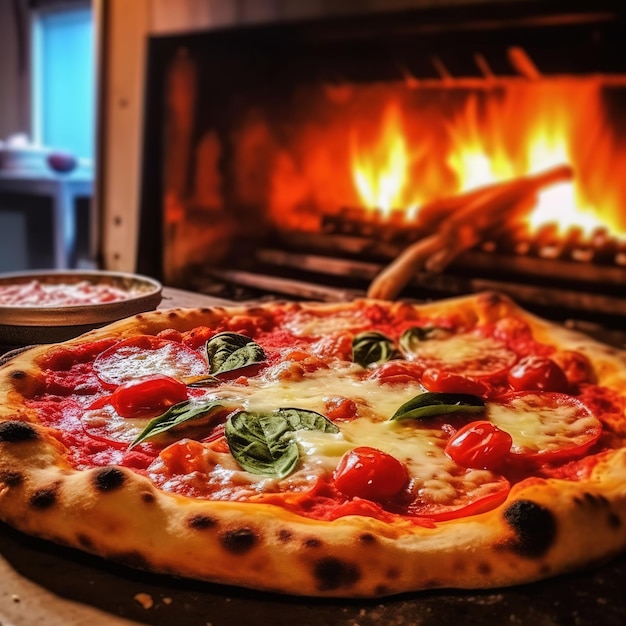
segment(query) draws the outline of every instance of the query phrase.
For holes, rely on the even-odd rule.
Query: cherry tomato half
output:
[[[201,443],[190,439],[182,439],[170,445],[162,450],[159,455],[165,466],[166,474],[171,475],[180,474],[187,475],[193,472],[208,472],[209,466],[206,460],[207,447]]]
[[[410,384],[419,382],[421,375],[423,371],[423,367],[417,364],[403,360],[391,360],[380,365],[373,369],[369,377],[380,380],[381,383],[392,384]]]
[[[159,415],[172,405],[185,401],[188,397],[186,385],[168,376],[158,374],[128,381],[117,387],[110,397],[110,403],[119,415],[126,418],[146,417]]]
[[[349,420],[356,417],[358,409],[357,404],[351,399],[340,396],[333,396],[325,399],[325,414],[331,421],[340,420]]]
[[[338,491],[349,497],[358,497],[378,502],[388,501],[399,493],[405,487],[409,480],[408,472],[405,466],[393,456],[374,448],[364,446],[355,448],[342,456],[334,473],[334,483]]]
[[[527,356],[514,365],[509,372],[507,377],[509,385],[516,391],[548,391],[566,393],[570,390],[570,384],[564,372],[558,364],[549,358],[536,356]]]
[[[484,398],[489,396],[493,388],[488,383],[481,380],[474,380],[461,375],[434,368],[429,368],[424,371],[421,380],[423,385],[429,392],[446,393],[459,393],[475,395]]]
[[[463,467],[482,469],[497,470],[502,465],[509,455],[513,441],[510,434],[488,421],[476,421],[467,424],[454,434],[446,445],[445,452],[450,458]]]

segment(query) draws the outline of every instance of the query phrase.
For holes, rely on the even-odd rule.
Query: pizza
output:
[[[626,544],[626,358],[623,352],[531,314],[498,293],[484,293],[421,304],[364,299],[346,303],[271,303],[197,309],[169,309],[140,314],[55,345],[37,346],[12,357],[0,370],[0,519],[24,532],[140,569],[279,593],[314,596],[373,597],[436,588],[489,588],[521,584],[596,564],[621,552]]]

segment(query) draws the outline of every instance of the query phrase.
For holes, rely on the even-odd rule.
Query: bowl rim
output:
[[[104,270],[62,270],[50,269],[4,273],[0,273],[0,284],[26,283],[32,280],[40,280],[45,283],[52,284],[66,282],[79,282],[86,280],[94,284],[107,283],[126,288],[131,285],[138,288],[138,292],[122,300],[111,302],[74,305],[45,306],[31,305],[0,305],[0,325],[9,326],[68,326],[92,324],[98,324],[118,319],[155,307],[160,303],[162,295],[162,284],[156,279],[139,274]]]

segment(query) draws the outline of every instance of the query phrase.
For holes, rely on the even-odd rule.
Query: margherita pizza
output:
[[[365,300],[342,304],[274,303],[248,307],[164,310],[137,315],[58,345],[35,347],[13,358],[0,371],[0,519],[25,532],[146,570],[283,593],[320,596],[371,597],[432,588],[484,588],[524,583],[580,568],[615,555],[626,547],[626,358],[623,353],[527,313],[502,295],[483,294],[422,305]]]

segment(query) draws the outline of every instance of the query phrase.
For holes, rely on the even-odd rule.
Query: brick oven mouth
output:
[[[142,205],[138,270],[165,278],[172,285],[242,300],[268,297],[340,301],[362,296],[427,299],[495,289],[544,314],[620,326],[626,314],[626,214],[626,183],[618,180],[626,165],[626,118],[620,114],[626,97],[626,68],[623,64],[625,12],[609,2],[513,2],[418,10],[383,15],[160,37],[150,41]],[[545,190],[569,184],[579,201],[601,198],[600,221],[583,212],[572,216],[564,194],[552,197],[552,218],[528,228],[527,219]],[[382,149],[380,139],[394,106],[404,121],[404,155],[391,135]],[[533,117],[518,107],[521,99],[543,103],[555,90],[566,95]],[[540,122],[546,128],[533,145],[520,146],[520,137]],[[392,191],[400,168],[413,184]],[[566,142],[553,136],[568,117]],[[355,158],[353,137],[358,135],[365,146]],[[392,287],[377,284],[387,272],[394,280]],[[145,253],[159,242],[162,258]]]

